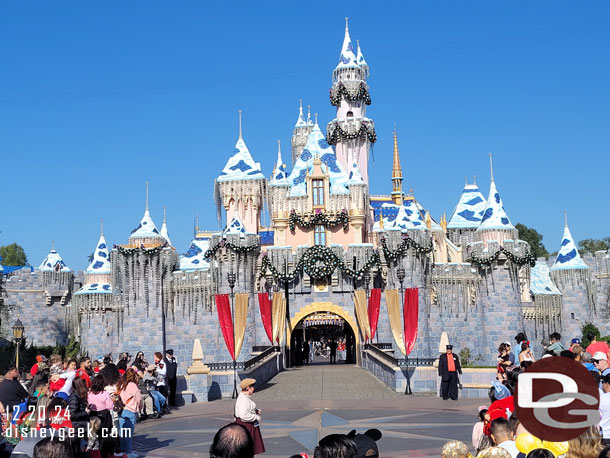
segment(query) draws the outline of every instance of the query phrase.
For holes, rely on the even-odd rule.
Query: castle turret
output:
[[[354,48],[351,40],[346,17],[346,26],[343,44],[338,65],[333,72],[333,85],[330,92],[330,100],[332,105],[337,107],[336,117],[327,125],[327,143],[336,146],[336,153],[338,161],[343,165],[344,169],[349,170],[353,162],[357,162],[364,180],[368,185],[368,159],[370,147],[376,140],[376,135],[373,121],[366,117],[366,105],[370,105],[371,101],[366,80],[369,74],[369,69],[360,49],[358,58],[354,53]],[[359,59],[365,64],[363,68],[358,63]]]
[[[461,196],[453,212],[447,225],[448,238],[455,244],[459,246],[464,246],[473,241],[475,232],[481,223],[486,207],[486,200],[475,183],[469,185],[467,181]]]
[[[286,242],[286,233],[289,223],[289,215],[288,202],[286,198],[289,188],[288,175],[286,170],[286,166],[283,162],[281,154],[281,143],[278,139],[278,148],[276,164],[273,171],[273,175],[269,183],[269,204],[272,214],[272,222],[274,230],[274,241],[276,245],[284,246]]]
[[[129,237],[129,245],[135,246],[148,245],[162,245],[166,243],[166,239],[161,235],[150,215],[148,203],[148,194],[149,192],[148,183],[146,183],[146,202],[144,215],[139,224],[131,233]]]
[[[220,175],[215,181],[215,195],[219,214],[221,207],[225,209],[227,223],[237,215],[243,222],[248,232],[257,233],[264,199],[266,195],[266,180],[261,170],[260,163],[255,163],[242,137],[241,118],[241,109],[239,115],[239,136],[233,154],[228,160]]]
[[[397,140],[397,135],[395,130],[394,132],[393,166],[392,171],[392,182],[393,186],[392,197],[392,201],[397,205],[401,205],[403,200],[403,196],[402,183],[403,179],[401,166],[398,147]],[[360,50],[359,46],[358,48],[359,52]]]
[[[166,218],[166,207],[164,207],[163,210],[163,218],[162,227],[160,233],[160,234],[166,241],[169,247],[172,245],[170,237],[168,232]]]
[[[300,100],[299,114],[293,132],[291,139],[292,164],[294,164],[301,154],[304,147],[307,142],[307,139],[314,125],[311,119],[310,110],[308,106],[308,115],[306,121],[303,115],[302,98]]]
[[[492,157],[490,153],[490,174],[491,178],[490,189],[484,213],[479,226],[476,230],[476,239],[484,242],[497,241],[501,246],[505,240],[516,240],[518,235],[517,231],[510,221],[504,207],[499,193],[496,188],[493,173]]]

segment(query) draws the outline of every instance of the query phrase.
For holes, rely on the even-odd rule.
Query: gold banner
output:
[[[285,306],[286,308],[285,299],[282,292],[276,292],[273,294],[272,305],[272,322],[273,338],[274,346],[278,341],[281,346],[284,337],[284,333],[286,317],[285,318],[286,311]]]
[[[235,359],[237,360],[243,344],[247,320],[248,311],[249,293],[237,293],[235,296],[235,321],[234,325],[235,335]]]
[[[355,308],[356,314],[364,340],[370,340],[371,335],[370,330],[370,325],[368,315],[368,311],[366,297],[366,292],[363,290],[356,290],[354,293],[354,298]]]
[[[403,322],[400,307],[400,299],[398,290],[386,290],[385,293],[387,306],[391,329],[395,341],[401,352],[406,355],[405,346],[403,336]]]

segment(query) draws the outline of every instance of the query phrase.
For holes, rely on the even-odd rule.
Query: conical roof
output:
[[[223,237],[227,235],[233,235],[238,234],[242,237],[247,234],[249,234],[240,218],[236,215],[234,215],[231,221],[227,226],[222,233]]]
[[[241,136],[237,140],[232,156],[228,160],[217,181],[248,180],[263,179],[265,178],[261,170],[260,163],[256,163],[253,159],[246,145]]]
[[[490,189],[484,213],[477,231],[488,230],[511,229],[515,229],[509,219],[507,214],[504,209],[502,200],[496,188],[495,182],[492,180],[490,185]]]
[[[531,269],[530,284],[530,293],[536,295],[561,295],[561,293],[550,277],[550,273],[549,268],[546,262],[537,261],[535,266]]]
[[[357,60],[354,50],[353,44],[350,37],[347,19],[346,20],[346,25],[344,39],[338,64],[336,68],[347,68],[358,67]]]
[[[161,236],[157,228],[150,215],[148,208],[146,208],[144,215],[139,224],[131,233],[129,239],[138,238],[148,238],[155,237],[160,238]]]
[[[404,205],[398,205],[390,203],[384,203],[381,207],[384,220],[383,230],[403,230],[412,229],[425,230],[427,227],[423,216],[418,206],[417,202],[413,199],[405,202]],[[379,220],[374,226],[374,230],[382,230]]]
[[[39,266],[39,270],[42,272],[70,272],[71,270],[67,267],[65,263],[61,257],[55,249],[52,249]]]
[[[356,62],[359,66],[365,70],[366,70],[367,76],[368,78],[368,71],[369,67],[364,57],[360,47],[359,40],[357,40],[357,53]]]
[[[288,181],[291,187],[290,194],[291,197],[302,196],[306,196],[306,179],[307,173],[313,173],[313,161],[317,156],[328,169],[330,181],[330,190],[331,194],[348,194],[349,192],[346,186],[348,180],[348,176],[338,161],[334,151],[328,144],[324,135],[321,131],[317,122],[308,137],[307,142],[300,156],[295,163],[293,169],[288,178]]]
[[[111,269],[110,256],[106,241],[102,233],[100,237],[93,254],[93,259],[86,270],[86,274],[111,274]]]
[[[166,220],[166,210],[164,206],[164,212],[162,226],[160,233],[160,235],[166,239],[167,243],[167,244],[171,246],[171,240],[168,232]]]
[[[287,177],[286,166],[282,161],[281,152],[280,142],[278,139],[278,146],[277,161],[274,169],[273,176],[270,182],[271,185],[287,185],[288,183]]]
[[[486,209],[486,202],[481,192],[476,184],[466,184],[459,201],[455,208],[451,217],[447,225],[447,229],[466,229],[464,228],[476,229],[480,224]]]
[[[304,116],[303,112],[302,101],[300,101],[299,113],[297,121],[295,125],[295,128],[305,127],[309,126],[305,119]]]
[[[307,123],[308,128],[309,127],[313,127],[314,125],[314,123],[311,116],[311,112],[310,105],[308,105]]]
[[[364,181],[358,166],[357,162],[354,161],[352,164],[352,167],[350,171],[347,183],[347,185],[357,185],[364,184]]]
[[[566,221],[563,237],[557,257],[550,271],[565,269],[589,269],[588,265],[581,258]]]
[[[205,270],[209,269],[210,263],[204,258],[205,253],[209,248],[209,239],[198,239],[196,238],[192,240],[188,250],[184,255],[180,257],[180,270],[186,271],[193,270]]]

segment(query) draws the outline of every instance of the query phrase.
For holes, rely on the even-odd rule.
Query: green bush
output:
[[[72,336],[69,341],[68,345],[44,346],[35,346],[27,344],[27,337],[22,340],[19,351],[19,370],[23,373],[29,371],[31,367],[35,364],[37,355],[42,354],[48,357],[52,354],[58,354],[65,358],[78,358],[80,353],[80,343]],[[15,364],[16,349],[14,344],[0,349],[0,374],[4,374],[8,367]]]
[[[588,339],[587,338],[587,333],[591,333],[595,334],[597,339],[600,340],[600,333],[599,329],[593,324],[588,322],[582,327],[582,343],[584,348],[585,348],[590,344],[590,340]]]

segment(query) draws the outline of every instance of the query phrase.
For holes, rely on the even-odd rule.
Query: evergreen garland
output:
[[[332,132],[332,134],[327,133],[327,143],[330,145],[336,145],[341,138],[348,139],[354,139],[358,138],[362,136],[367,136],[370,142],[375,143],[377,139],[376,133],[373,128],[369,131],[368,127],[363,123],[361,125],[358,131],[354,133],[349,133],[343,130],[337,122],[336,127]]]
[[[431,242],[429,245],[422,245],[417,242],[405,234],[403,237],[402,243],[398,246],[396,250],[390,250],[387,245],[385,238],[381,238],[381,243],[384,254],[385,259],[388,261],[396,262],[399,257],[404,257],[407,253],[410,248],[414,249],[417,253],[422,254],[427,254],[433,251],[433,246]]]
[[[339,214],[328,214],[319,210],[310,213],[305,217],[296,213],[295,210],[291,210],[289,221],[290,230],[294,231],[296,226],[306,228],[310,228],[316,225],[322,225],[327,228],[332,228],[342,224],[344,230],[347,230],[349,225],[349,218],[347,210],[343,209]]]
[[[368,88],[364,83],[362,83],[357,93],[353,96],[352,96],[343,83],[337,83],[337,89],[331,88],[330,93],[330,101],[333,106],[337,106],[340,104],[342,96],[347,100],[353,102],[359,100],[363,100],[366,105],[371,105],[372,101],[369,93]]]
[[[257,242],[255,245],[243,246],[237,245],[224,239],[223,238],[220,242],[213,247],[209,248],[204,254],[204,258],[207,260],[215,256],[216,252],[221,248],[225,248],[236,253],[240,253],[241,254],[245,253],[249,253],[259,249],[261,245]]]
[[[118,245],[112,245],[120,254],[127,255],[133,255],[138,253],[151,254],[158,253],[167,246],[167,242],[163,244],[154,247],[146,248],[143,244],[139,247],[126,247]]]
[[[472,256],[466,261],[480,268],[483,267],[489,267],[493,263],[498,260],[499,256],[504,253],[508,260],[519,266],[523,265],[528,264],[532,267],[534,267],[536,263],[536,258],[530,253],[529,253],[522,257],[516,255],[509,251],[502,246],[497,252],[487,257],[479,257],[475,255]]]
[[[342,259],[337,256],[331,248],[319,245],[315,245],[307,249],[296,265],[295,269],[292,273],[284,274],[280,273],[276,267],[271,262],[267,254],[264,254],[262,262],[262,275],[266,275],[268,270],[274,278],[282,282],[289,282],[294,280],[299,274],[304,272],[314,280],[322,279],[332,275],[337,268],[341,270],[344,274],[353,278],[360,279],[368,271],[375,266],[380,267],[380,259],[378,251],[374,251],[372,255],[359,270],[355,270],[346,266]]]

